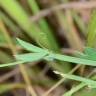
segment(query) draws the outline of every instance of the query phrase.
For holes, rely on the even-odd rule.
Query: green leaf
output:
[[[86,47],[85,46],[83,53],[77,51],[73,54],[77,57],[81,57],[80,58],[92,60],[96,61],[96,50],[94,48]]]
[[[30,53],[18,55],[15,55],[16,59],[19,60],[25,61],[28,62],[36,61],[44,58],[47,54],[43,52],[41,53]]]
[[[25,48],[27,50],[33,52],[46,52],[41,48],[37,47],[22,40],[18,38],[17,39],[17,40],[21,46]]]
[[[96,9],[92,10],[91,16],[88,24],[88,31],[87,38],[87,42],[86,46],[93,47],[94,47],[96,39],[96,10],[94,10]]]
[[[64,74],[60,72],[56,71],[54,71],[55,73],[60,75],[65,78],[78,81],[85,83],[87,85],[96,86],[96,81],[94,81],[90,79],[89,79],[79,76],[67,74]]]
[[[73,93],[77,92],[79,90],[85,86],[87,85],[84,83],[80,83],[80,84],[74,87],[70,90],[62,95],[63,96],[73,96]],[[80,96],[82,96],[81,94]],[[92,94],[92,96],[93,96],[93,95]]]
[[[59,61],[64,61],[74,63],[75,63],[79,64],[77,63],[85,65],[96,66],[96,61],[92,60],[91,60],[80,58],[70,56],[57,54],[53,54],[54,59],[61,60]]]
[[[94,60],[96,60],[96,50],[93,48],[85,47],[84,52],[87,56],[88,54],[89,59]]]
[[[6,67],[9,66],[7,67],[19,64],[25,63],[25,61],[17,61],[15,62],[3,64],[0,64],[0,67]]]
[[[93,54],[95,53],[96,55],[96,50],[94,48],[86,47],[84,49],[84,53],[88,55]]]
[[[55,51],[53,52],[59,52],[59,48],[57,42],[56,42],[54,37],[52,33],[53,33],[48,24],[46,20],[47,19],[41,18],[40,18],[37,23],[38,23],[39,26],[42,32],[43,31],[45,33],[50,43],[50,45],[52,49],[50,49]],[[30,8],[31,9],[33,14],[35,14],[40,11],[40,9],[36,0],[27,0],[28,3]],[[42,36],[42,38],[43,38],[43,37]],[[53,48],[53,46],[54,46],[54,47]]]
[[[77,51],[75,51],[74,55],[79,58],[88,59],[87,55],[81,52]]]
[[[79,93],[79,96],[96,96],[96,89],[94,89],[82,88],[83,89],[78,92],[76,92],[76,94],[71,95],[73,96],[78,96]]]
[[[82,53],[77,51],[75,54],[75,56],[83,59],[92,60],[96,61],[96,59],[93,59],[92,56],[90,56],[87,54]]]

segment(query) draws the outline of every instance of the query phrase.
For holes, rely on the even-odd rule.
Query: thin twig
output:
[[[22,74],[24,78],[25,82],[27,85],[29,91],[31,95],[32,96],[37,96],[34,90],[31,85],[31,82],[29,78],[26,70],[25,71],[25,66],[23,64],[19,64],[19,67]],[[17,51],[11,39],[11,38],[8,33],[1,19],[0,22],[0,28],[1,28],[4,35],[6,39],[11,50],[14,56],[17,52]]]
[[[30,93],[32,96],[37,96],[37,95],[34,90],[32,86],[31,88],[31,83],[28,75],[26,71],[25,72],[26,69],[24,65],[20,64],[19,67],[23,77],[28,87],[28,89],[27,89]]]
[[[0,83],[3,82],[16,74],[20,72],[20,70],[16,68],[16,69],[13,70],[7,73],[2,76],[0,76]]]
[[[65,78],[63,78],[60,80],[53,86],[46,92],[45,93],[43,96],[48,96],[49,94],[50,93],[55,89],[62,83],[65,82],[63,81],[67,79]],[[77,66],[73,68],[68,74],[72,74],[73,73],[79,68],[80,68],[81,65],[75,65]]]
[[[20,73],[20,69],[18,68],[16,68],[11,71],[6,73],[2,76],[0,76],[0,83],[5,81],[6,80],[19,73]],[[39,62],[31,62],[33,63],[28,63],[26,67],[28,67],[26,68],[33,66],[31,65],[35,65]]]
[[[57,11],[63,9],[77,9],[75,10],[79,9],[77,10],[85,9],[89,9],[96,8],[96,1],[86,1],[84,2],[71,2],[57,5],[47,9],[45,9],[39,12],[33,16],[31,17],[30,18],[31,21],[36,21],[43,17],[44,17],[50,14],[55,11]]]

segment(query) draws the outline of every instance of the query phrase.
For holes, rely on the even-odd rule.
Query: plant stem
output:
[[[23,64],[19,64],[19,67],[23,76],[24,79],[28,87],[28,89],[31,95],[33,96],[37,96],[34,90],[31,85],[31,82],[25,69]],[[17,53],[16,49],[11,39],[11,38],[8,33],[5,27],[6,26],[4,26],[2,21],[0,21],[1,26],[2,24],[2,31],[3,29],[2,33],[3,32],[6,39],[8,43],[13,54],[13,55]]]

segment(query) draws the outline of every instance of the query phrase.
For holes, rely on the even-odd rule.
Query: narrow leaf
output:
[[[62,95],[63,96],[72,96],[72,94],[73,94],[85,86],[87,85],[84,83],[80,83],[80,84],[74,87],[70,90]]]
[[[13,83],[8,83],[0,84],[0,95],[3,96],[1,94],[5,92],[7,92],[13,89],[20,88],[25,88],[25,85],[20,83],[15,83],[11,82]]]
[[[60,75],[65,78],[78,81],[85,83],[88,85],[91,85],[96,86],[96,81],[95,81],[85,78],[79,76],[67,74],[64,74],[60,72],[56,71],[54,71],[55,73]]]
[[[19,64],[25,63],[25,61],[16,61],[16,62],[3,64],[0,64],[0,67],[6,67],[9,66],[7,67]]]
[[[96,60],[96,50],[93,48],[85,47],[84,52],[87,56],[88,54],[89,59],[94,60]]]
[[[21,60],[26,62],[30,62],[39,60],[44,58],[47,54],[43,52],[44,53],[30,53],[18,55],[15,55],[15,56],[17,60]]]
[[[79,58],[88,59],[87,55],[78,51],[75,51],[74,55]]]
[[[54,54],[54,59],[61,60],[61,61],[65,61],[73,63],[81,64],[85,65],[96,66],[96,61],[92,60],[84,59],[70,56],[57,54]]]
[[[86,47],[85,46],[84,53],[88,55],[89,55],[93,54],[91,55],[95,54],[96,56],[96,50],[94,48]]]
[[[26,42],[18,38],[17,39],[17,40],[21,46],[25,48],[26,50],[34,52],[44,52],[44,50],[40,48]]]

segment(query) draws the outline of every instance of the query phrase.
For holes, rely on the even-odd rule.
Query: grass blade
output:
[[[55,54],[54,55],[54,59],[61,60],[61,61],[65,61],[73,63],[81,64],[85,65],[96,66],[96,61],[85,59],[74,57],[65,55]]]
[[[37,28],[37,24],[33,22],[30,22],[28,14],[25,12],[18,2],[19,1],[14,0],[10,1],[11,0],[0,0],[0,7],[5,10],[16,23],[21,27],[24,31],[25,32],[34,40],[35,40],[37,44],[44,48],[48,48],[46,49],[51,50],[55,52],[55,46],[54,48],[55,44],[54,46],[55,43],[51,44],[52,42],[52,41],[50,42],[48,37],[46,33],[45,35],[45,31],[44,33],[38,26]],[[68,64],[62,64],[60,62],[59,62],[56,62],[55,63],[56,66],[53,66],[52,67],[58,70],[59,67],[59,71],[62,70],[62,72],[65,72],[66,69],[69,69],[67,72],[70,70],[70,65]],[[51,62],[51,65],[54,63],[54,62],[53,62]],[[58,63],[59,63],[60,63],[59,65]],[[58,50],[59,52],[59,49]],[[66,68],[67,67],[69,68]]]
[[[85,54],[93,56],[96,56],[96,50],[94,48],[86,47],[85,46],[84,52]]]
[[[25,84],[17,83],[3,83],[5,84],[0,84],[0,95],[3,93],[16,88],[25,88]]]
[[[43,52],[44,53],[31,53],[18,55],[15,55],[16,59],[19,60],[29,62],[36,61],[44,58],[47,54]]]
[[[38,25],[39,23],[40,28],[47,36],[49,42],[51,42],[50,45],[53,51],[54,50],[56,52],[58,52],[59,48],[52,33],[52,31],[49,26],[45,19],[43,18],[42,18],[38,20]],[[40,11],[39,7],[36,0],[27,0],[31,10],[32,10],[32,13],[35,14]],[[53,48],[53,46],[54,46],[54,47]]]
[[[96,81],[91,80],[80,76],[73,75],[60,73],[61,72],[54,71],[55,73],[60,75],[65,78],[78,81],[85,83],[86,85],[90,85],[93,86],[91,85],[96,86]]]
[[[96,38],[96,10],[93,10],[90,20],[88,26],[88,30],[87,41],[87,45],[85,46],[94,47],[95,42]]]
[[[45,51],[41,48],[35,46],[24,41],[18,38],[17,39],[18,43],[27,50],[33,52],[43,52]]]
[[[6,67],[13,66],[19,64],[25,63],[25,61],[17,61],[15,62],[3,64],[0,64],[0,67]]]
[[[73,94],[85,86],[87,85],[84,83],[82,83],[78,85],[73,88],[69,91],[63,94],[62,96],[72,96],[72,94]]]

